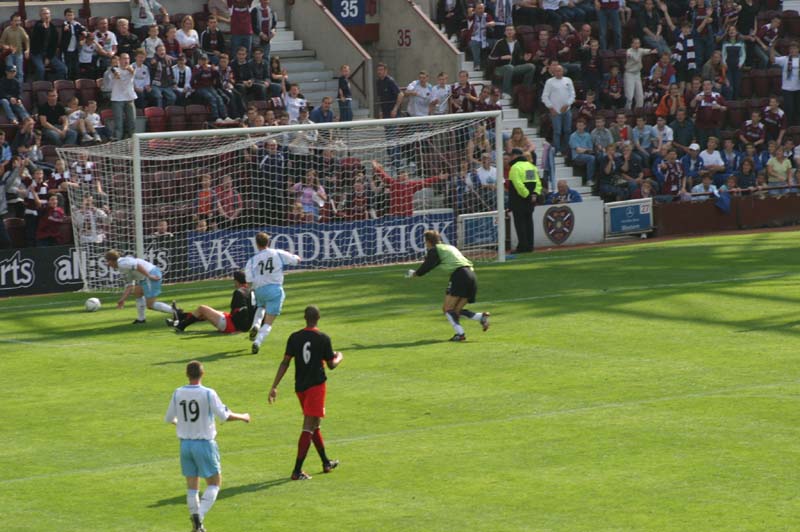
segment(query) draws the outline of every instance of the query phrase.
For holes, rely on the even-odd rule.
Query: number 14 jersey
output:
[[[185,385],[175,390],[171,400],[164,420],[169,423],[176,423],[178,439],[203,440],[214,440],[216,436],[215,416],[222,422],[226,421],[230,411],[222,402],[215,390],[201,385]]]
[[[294,358],[295,366],[295,392],[301,392],[326,381],[326,376],[323,365],[325,360],[332,360],[334,356],[330,338],[316,328],[305,328],[290,335],[288,340],[285,355]]]
[[[249,259],[245,267],[246,282],[250,283],[253,290],[265,285],[282,285],[284,278],[284,265],[295,265],[299,263],[299,257],[280,249],[275,249],[269,248],[260,251],[255,255]]]

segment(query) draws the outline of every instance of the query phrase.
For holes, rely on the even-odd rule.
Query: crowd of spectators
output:
[[[651,195],[660,201],[703,198],[710,187],[742,193],[786,194],[795,190],[800,149],[800,47],[800,14],[779,11],[780,1],[761,3],[750,0],[576,0],[568,2],[556,0],[439,0],[437,14],[440,25],[510,98],[540,121],[540,130],[567,163],[584,169],[586,185],[592,186],[606,201]]]

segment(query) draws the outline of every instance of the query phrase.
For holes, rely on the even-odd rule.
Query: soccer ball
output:
[[[87,312],[94,312],[100,309],[101,303],[98,298],[88,298],[85,303],[85,308]]]

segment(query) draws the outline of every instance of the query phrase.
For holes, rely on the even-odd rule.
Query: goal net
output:
[[[325,124],[138,134],[135,138],[99,146],[58,148],[77,185],[69,188],[74,234],[86,290],[114,289],[121,282],[106,265],[102,255],[110,247],[145,258],[161,268],[166,283],[227,277],[255,253],[254,235],[263,230],[272,236],[271,245],[301,255],[303,269],[339,268],[415,261],[424,257],[423,231],[433,228],[475,261],[503,260],[504,227],[496,222],[503,211],[502,159],[499,112]]]

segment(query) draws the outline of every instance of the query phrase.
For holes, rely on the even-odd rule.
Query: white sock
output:
[[[266,309],[262,307],[258,307],[255,313],[251,329],[252,328],[259,328],[266,314]]]
[[[260,327],[257,335],[255,341],[256,345],[260,346],[269,334],[271,331],[271,325],[265,324]]]
[[[138,320],[143,321],[145,320],[145,316],[146,302],[145,297],[136,298],[137,318]]]
[[[187,503],[189,510],[190,515],[193,514],[199,514],[199,507],[200,503],[198,490],[187,489]]]
[[[470,319],[477,321],[480,321],[483,317],[483,313],[474,313],[474,314]]]
[[[215,485],[209,485],[204,492],[199,506],[199,514],[202,521],[205,516],[211,508],[216,500],[218,495],[219,490],[219,486]]]
[[[152,308],[157,311],[164,313],[172,314],[172,310],[171,306],[163,302],[158,302],[158,301],[154,303]]]
[[[457,335],[462,335],[464,334],[464,330],[462,326],[458,323],[450,313],[445,313],[447,319],[450,323]]]

